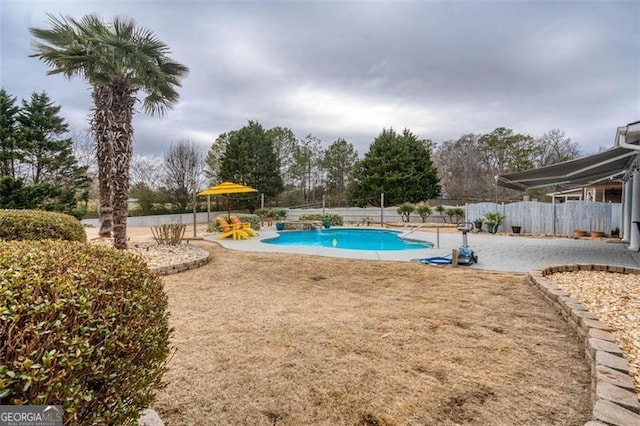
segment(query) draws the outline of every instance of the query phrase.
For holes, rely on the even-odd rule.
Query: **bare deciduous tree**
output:
[[[541,137],[536,140],[540,148],[540,152],[536,162],[536,166],[540,167],[574,159],[579,157],[582,153],[580,147],[577,143],[572,142],[570,138],[566,137],[565,132],[559,129],[553,129],[548,131]]]
[[[193,192],[204,185],[204,179],[202,175],[203,163],[203,153],[193,141],[181,140],[172,144],[165,156],[164,165],[164,170],[163,189],[172,205],[178,209],[185,210],[191,204],[193,197]]]
[[[439,147],[435,155],[435,161],[443,189],[450,198],[468,200],[490,198],[493,194],[494,181],[492,172],[487,162],[480,143],[480,135],[466,134],[457,139],[443,142]]]
[[[143,184],[149,188],[155,190],[159,189],[160,185],[163,181],[164,167],[162,159],[154,156],[136,155],[133,156],[130,168],[130,181],[132,186]]]

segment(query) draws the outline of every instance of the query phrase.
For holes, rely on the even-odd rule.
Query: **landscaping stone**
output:
[[[615,335],[613,333],[598,329],[594,328],[590,328],[588,334],[589,337],[595,338],[607,341],[614,342],[616,341]]]
[[[594,353],[597,349],[597,351],[603,351],[615,354],[621,357],[623,353],[617,344],[610,341],[603,340],[595,338],[588,338],[588,345]]]
[[[604,323],[598,320],[593,320],[585,318],[581,318],[583,319],[580,319],[580,323],[581,327],[585,329],[588,333],[589,328],[594,328],[606,331],[611,331],[611,329]]]
[[[588,311],[575,311],[574,316],[581,318],[593,320],[598,320],[598,317]]]
[[[565,291],[558,288],[556,291],[555,289],[549,290],[549,294],[553,297],[557,298],[562,296],[569,297],[571,296]]]
[[[623,352],[617,344],[615,336],[607,324],[601,321],[577,300],[567,295],[561,290],[553,288],[554,284],[550,284],[546,278],[540,278],[538,274],[530,274],[529,279],[541,292],[544,299],[548,301],[577,332],[583,340],[585,347],[585,356],[590,364],[592,373],[591,387],[593,406],[593,420],[587,422],[584,426],[621,425],[640,425],[640,405],[634,384],[629,374],[629,362],[622,357]],[[626,268],[609,268],[605,265],[569,265],[565,268],[556,265],[543,270],[541,275],[546,276],[555,271],[581,270],[626,271]]]
[[[628,375],[629,371],[629,365],[627,361],[623,358],[609,353],[604,351],[597,350],[595,353],[595,360],[596,366],[600,365],[614,369],[622,372]]]
[[[640,425],[640,415],[639,415],[612,402],[604,399],[598,399],[594,405],[594,408],[593,412],[595,420],[599,420],[612,425],[621,426],[627,426]]]
[[[151,409],[147,409],[142,412],[142,414],[138,420],[138,426],[164,426],[164,424],[155,410]]]
[[[596,365],[594,373],[595,375],[596,382],[608,383],[631,391],[635,390],[635,386],[629,375],[602,365]]]
[[[638,397],[635,393],[611,384],[602,382],[598,382],[596,386],[596,399],[604,399],[615,403],[636,413],[640,412],[640,402],[638,401]]]
[[[585,306],[578,302],[579,303],[568,303],[566,304],[569,309],[577,311],[588,311],[588,310]]]

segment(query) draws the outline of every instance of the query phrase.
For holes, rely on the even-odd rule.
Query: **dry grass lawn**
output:
[[[169,384],[153,405],[167,425],[444,425],[468,424],[489,425],[581,425],[590,418],[589,371],[581,348],[567,325],[520,275],[434,267],[409,263],[375,262],[273,254],[233,252],[205,243],[201,245],[212,253],[212,263],[202,268],[165,278],[175,332],[173,342],[176,348],[165,377]]]

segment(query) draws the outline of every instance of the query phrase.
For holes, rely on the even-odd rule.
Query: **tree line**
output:
[[[73,153],[73,141],[68,136],[69,126],[60,114],[61,107],[53,103],[46,93],[33,93],[29,99],[19,101],[4,90],[0,88],[0,208],[21,209],[25,208],[60,211],[81,217],[84,212],[79,202],[88,202],[90,181],[86,167],[79,165]]]
[[[311,134],[299,139],[290,128],[280,127],[265,129],[259,122],[249,121],[244,127],[218,135],[205,156],[195,142],[186,140],[171,142],[162,158],[133,155],[129,172],[130,197],[136,199],[141,215],[191,210],[194,193],[209,185],[228,180],[255,187],[266,196],[266,206],[318,206],[323,197],[327,207],[380,205],[380,193],[385,193],[384,206],[425,201],[445,193],[450,198],[461,200],[491,199],[496,196],[495,175],[538,167],[575,158],[581,154],[580,147],[556,128],[537,138],[501,127],[487,134],[464,134],[460,138],[436,144],[428,139],[421,139],[408,129],[398,132],[391,128],[382,130],[361,159],[351,143],[340,137],[324,148],[321,141]],[[59,114],[60,110],[45,93],[34,93],[29,101],[23,100],[19,106],[16,99],[2,90],[0,94],[0,207],[17,208],[39,208],[63,211],[82,216],[91,193],[97,199],[95,141],[90,131],[68,138],[69,127]],[[254,209],[259,206],[259,198],[253,197],[237,203],[236,207]]]
[[[332,207],[340,206],[395,205],[405,202],[415,203],[444,195],[451,199],[472,200],[521,197],[520,193],[495,187],[495,176],[548,165],[576,158],[582,154],[579,146],[558,129],[553,129],[538,137],[515,132],[511,129],[500,127],[487,134],[464,134],[460,138],[436,144],[432,140],[420,138],[408,129],[398,132],[391,128],[383,130],[372,142],[367,152],[360,158],[353,145],[341,137],[324,148],[320,140],[311,135],[299,139],[289,128],[277,127],[265,130],[258,122],[250,121],[243,128],[221,134],[212,144],[205,158],[205,173],[210,182],[232,181],[255,187],[268,196],[273,205],[300,206],[317,206],[323,195],[327,204]],[[379,199],[381,192],[385,194],[384,200]]]

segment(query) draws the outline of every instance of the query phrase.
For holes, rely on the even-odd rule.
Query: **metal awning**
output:
[[[497,185],[504,187],[522,191],[541,187],[552,186],[563,187],[582,186],[622,177],[632,164],[635,158],[640,152],[620,147],[615,147],[590,156],[516,173],[497,176]]]
[[[621,178],[627,174],[640,152],[640,120],[617,129],[614,147],[593,155],[548,166],[516,173],[501,175],[496,177],[498,185],[504,187],[522,191],[547,186],[555,186],[559,189],[589,185],[609,180]]]

